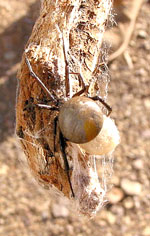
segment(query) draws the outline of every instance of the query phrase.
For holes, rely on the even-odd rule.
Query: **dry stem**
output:
[[[135,0],[133,1],[132,12],[130,13],[131,17],[130,22],[128,27],[127,28],[125,36],[124,34],[123,42],[119,48],[113,53],[109,56],[109,61],[112,61],[124,53],[128,46],[132,36],[134,30],[137,17],[142,5],[144,1],[145,0]]]

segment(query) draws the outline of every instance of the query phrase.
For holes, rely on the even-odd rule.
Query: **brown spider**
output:
[[[112,110],[110,106],[99,96],[89,97],[88,94],[88,90],[89,86],[85,85],[84,81],[82,77],[79,73],[69,73],[69,67],[67,59],[67,52],[66,54],[64,39],[63,40],[63,50],[65,62],[65,81],[66,97],[68,98],[70,93],[69,74],[74,74],[78,75],[79,80],[79,84],[82,85],[82,89],[75,94],[70,98],[63,104],[51,94],[44,84],[40,79],[34,72],[27,56],[25,58],[29,71],[31,76],[35,78],[39,85],[48,95],[52,101],[54,105],[50,106],[42,104],[37,104],[38,106],[43,108],[57,110],[59,113],[54,120],[54,155],[56,150],[55,145],[55,138],[56,134],[57,126],[59,127],[59,133],[60,147],[64,161],[65,171],[66,171],[70,187],[72,193],[72,197],[75,197],[70,178],[69,171],[69,166],[65,150],[67,145],[66,141],[72,142],[77,144],[86,143],[94,139],[98,135],[102,128],[103,124],[103,114],[100,107],[95,101],[97,100],[103,104],[108,110],[107,116],[109,116]],[[86,96],[79,96],[85,93]]]

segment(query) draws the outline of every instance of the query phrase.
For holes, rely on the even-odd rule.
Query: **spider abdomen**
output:
[[[80,147],[87,153],[91,155],[99,155],[99,156],[108,154],[113,152],[116,147],[119,143],[120,141],[120,137],[119,132],[113,120],[108,117],[104,115],[103,118],[104,116],[103,126],[100,132],[94,139],[89,142],[84,144],[80,144]]]
[[[60,110],[59,115],[59,123],[60,129],[64,137],[71,142],[80,144],[88,142],[95,138],[99,133],[102,128],[103,124],[103,115],[101,109],[96,102],[89,98],[85,97],[77,96],[79,97],[74,97],[64,103]]]

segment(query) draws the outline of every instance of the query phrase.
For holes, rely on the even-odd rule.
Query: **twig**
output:
[[[133,6],[133,10],[132,17],[130,21],[130,23],[126,34],[124,40],[122,44],[119,48],[118,50],[117,50],[109,56],[109,62],[113,61],[115,59],[120,56],[120,55],[124,53],[124,52],[127,48],[129,44],[130,40],[134,30],[136,21],[138,15],[143,2],[145,1],[143,0],[134,0]]]

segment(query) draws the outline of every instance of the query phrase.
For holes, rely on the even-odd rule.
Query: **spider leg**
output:
[[[75,196],[72,186],[69,173],[69,165],[66,154],[65,150],[66,146],[66,142],[61,132],[59,132],[60,147],[62,154],[64,162],[65,169],[67,176],[71,191],[73,199]],[[55,156],[56,148],[56,138],[58,123],[58,117],[57,115],[54,119],[54,154]]]
[[[71,74],[78,75],[79,82],[79,86],[82,86],[83,88],[86,87],[84,80],[80,73],[72,72],[68,73]]]
[[[69,171],[69,165],[66,154],[65,150],[66,146],[66,142],[61,132],[60,133],[60,146],[64,161],[65,171],[66,171],[68,180],[72,194],[73,199],[75,196],[72,185],[70,178]]]
[[[57,127],[58,117],[57,115],[54,119],[54,154],[55,156],[56,148],[56,141]]]
[[[89,85],[86,85],[85,87],[73,95],[72,97],[74,97],[82,95],[84,93],[88,93],[88,91]]]
[[[59,108],[58,107],[54,105],[54,106],[43,104],[36,104],[36,106],[37,106],[44,109],[52,110],[59,111]]]
[[[101,102],[107,109],[108,111],[107,116],[109,116],[112,111],[112,109],[104,100],[103,98],[102,100],[102,98],[98,96],[93,96],[95,97],[88,97],[95,101],[97,100]]]
[[[69,75],[69,65],[67,59],[67,54],[66,50],[65,43],[63,35],[62,34],[63,45],[63,49],[65,64],[65,84],[66,92],[66,96],[67,98],[70,94],[70,90]]]
[[[82,86],[82,89],[80,91],[73,95],[73,97],[75,96],[79,96],[84,93],[86,93],[84,92],[88,93],[88,89],[89,87],[87,84],[86,86],[83,78],[80,73],[69,72],[69,65],[67,59],[67,54],[66,50],[65,43],[63,35],[62,34],[63,45],[63,49],[65,64],[65,81],[66,93],[66,97],[70,96],[70,87],[69,78],[69,74],[73,74],[78,75],[79,82],[79,86]]]
[[[53,95],[52,95],[44,84],[40,79],[35,73],[33,70],[28,58],[26,54],[25,56],[25,60],[29,70],[30,74],[33,78],[35,78],[39,85],[48,95],[52,100],[56,101],[56,100]]]
[[[80,90],[71,97],[79,96],[84,93],[88,93],[89,85],[85,85],[84,79],[83,78],[80,73],[76,73],[72,72],[68,74],[73,74],[78,75],[79,82],[79,86],[82,86],[82,89]]]
[[[65,169],[67,176],[70,187],[72,193],[72,197],[76,197],[75,196],[72,186],[69,173],[69,165],[66,154],[65,150],[66,146],[66,142],[61,132],[59,132],[60,147],[62,154],[64,162]],[[57,115],[54,119],[54,154],[55,156],[56,148],[56,141],[57,127],[58,121],[58,117]]]

